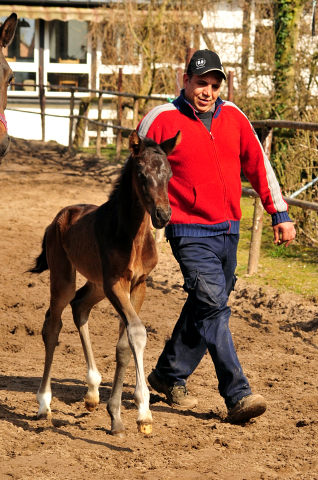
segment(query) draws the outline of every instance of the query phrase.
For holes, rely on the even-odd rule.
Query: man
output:
[[[186,383],[208,349],[213,361],[218,379],[219,389],[228,409],[228,420],[233,423],[247,421],[264,413],[267,405],[262,395],[253,395],[247,379],[244,374],[236,353],[229,328],[230,309],[227,304],[229,295],[235,284],[236,253],[239,236],[241,184],[240,179],[241,167],[254,188],[259,194],[265,209],[271,215],[274,232],[274,243],[288,246],[295,237],[295,230],[287,212],[287,205],[283,199],[272,168],[248,119],[233,103],[222,100],[219,96],[222,81],[226,78],[220,58],[215,52],[200,49],[193,54],[184,77],[184,89],[176,100],[169,104],[159,106],[150,111],[139,124],[138,131],[141,137],[150,137],[159,143],[181,131],[183,138],[169,158],[173,173],[169,186],[169,198],[173,214],[170,223],[166,228],[166,234],[184,277],[184,288],[188,296],[171,338],[166,344],[156,366],[148,378],[149,383],[157,392],[165,394],[170,405],[193,408],[198,400],[187,392]]]

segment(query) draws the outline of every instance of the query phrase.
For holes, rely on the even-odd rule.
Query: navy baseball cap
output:
[[[197,50],[193,55],[190,61],[187,69],[187,73],[192,73],[196,75],[201,75],[210,71],[219,71],[222,75],[226,81],[226,75],[220,58],[217,53],[206,49],[204,50]]]

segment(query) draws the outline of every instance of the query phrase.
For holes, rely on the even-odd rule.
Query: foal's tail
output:
[[[27,270],[28,273],[32,273],[39,274],[46,270],[50,269],[49,268],[47,261],[46,254],[46,244],[47,230],[49,229],[46,229],[43,239],[42,244],[42,250],[40,254],[35,260],[34,267]]]

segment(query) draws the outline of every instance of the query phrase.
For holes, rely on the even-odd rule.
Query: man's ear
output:
[[[183,75],[183,86],[186,87],[187,87],[187,86],[190,81],[190,79],[189,75],[185,72]]]
[[[167,157],[171,154],[175,147],[181,142],[182,136],[181,131],[178,131],[176,135],[173,137],[163,142],[159,145],[160,147],[165,153]]]
[[[1,27],[0,28],[0,47],[6,47],[10,45],[14,37],[18,21],[17,15],[13,12],[5,21]]]
[[[140,154],[141,144],[141,139],[138,135],[137,131],[135,130],[130,134],[129,139],[129,148],[133,156],[137,156]]]

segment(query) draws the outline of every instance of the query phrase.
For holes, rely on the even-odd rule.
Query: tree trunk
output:
[[[82,118],[78,118],[76,126],[76,129],[73,144],[74,148],[79,148],[83,146],[84,139],[87,120],[86,120]],[[91,103],[92,98],[83,98],[81,101],[79,109],[79,115],[82,116],[88,117],[88,115]]]
[[[275,10],[275,36],[276,40],[275,59],[274,81],[275,89],[272,115],[284,119],[293,119],[293,107],[295,104],[295,67],[297,47],[299,32],[299,24],[305,1],[306,0],[275,0],[274,4]]]
[[[243,5],[243,23],[242,46],[242,64],[241,85],[245,96],[246,96],[248,87],[249,66],[250,44],[250,34],[251,12],[251,1],[245,1]]]

